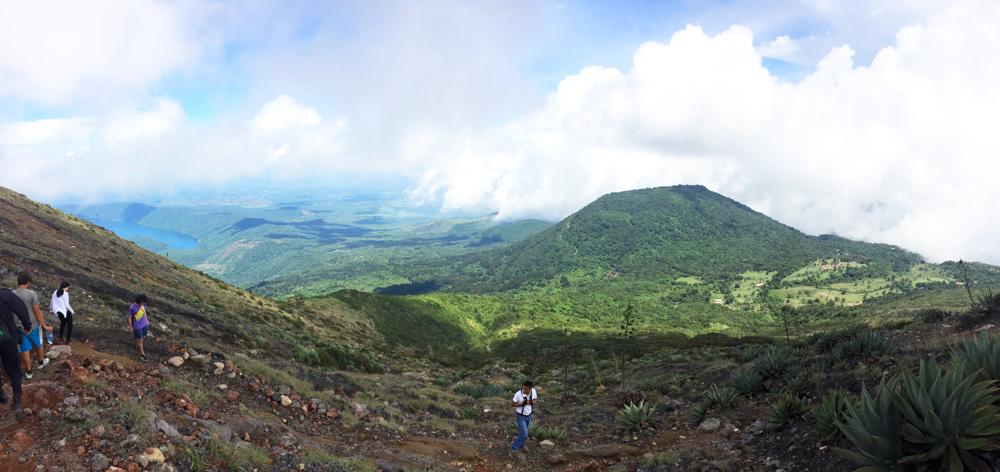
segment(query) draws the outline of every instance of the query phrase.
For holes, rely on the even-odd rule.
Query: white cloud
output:
[[[286,95],[282,95],[274,100],[264,105],[251,122],[250,126],[254,132],[264,136],[284,133],[294,129],[315,126],[321,122],[321,117],[315,109],[304,105],[292,99]]]
[[[324,121],[318,111],[284,95],[262,106],[257,115],[247,120],[199,126],[189,122],[180,103],[162,96],[141,107],[123,107],[104,116],[28,121],[0,125],[0,166],[6,170],[0,176],[0,185],[12,187],[39,198],[141,198],[147,194],[160,194],[180,184],[221,183],[248,177],[290,178],[326,175],[352,166],[343,156],[345,123],[343,119]]]
[[[879,51],[870,65],[856,65],[849,45],[830,49],[811,74],[795,84],[779,81],[764,68],[749,29],[735,26],[712,37],[693,25],[677,33],[666,43],[646,43],[638,49],[628,72],[591,66],[564,80],[543,107],[502,127],[456,135],[424,129],[401,147],[409,162],[426,162],[423,180],[413,193],[425,199],[438,199],[447,208],[496,209],[502,218],[564,216],[604,193],[637,187],[700,182],[810,233],[834,232],[851,237],[900,244],[935,260],[964,257],[1000,262],[1000,214],[995,203],[1000,196],[994,177],[1000,173],[1000,136],[995,126],[1000,105],[1000,64],[992,57],[1000,45],[994,26],[1000,22],[1000,4],[973,2],[956,5],[898,33],[894,44]]]
[[[211,10],[206,6],[198,7],[187,2],[163,2],[152,0],[105,0],[86,2],[68,0],[39,2],[0,1],[0,97],[50,105],[56,105],[97,99],[104,96],[143,92],[165,75],[193,65],[207,44],[196,41],[195,35],[200,11]]]
[[[799,49],[798,41],[793,39],[787,35],[781,35],[765,45],[758,48],[758,53],[763,57],[785,60],[793,58]]]

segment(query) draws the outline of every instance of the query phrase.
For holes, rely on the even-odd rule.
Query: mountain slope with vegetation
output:
[[[746,271],[772,271],[787,274],[818,259],[831,258],[862,262],[879,271],[902,270],[922,260],[919,256],[890,245],[857,242],[834,236],[811,237],[778,222],[735,201],[699,186],[677,186],[621,192],[605,195],[552,227],[508,247],[460,258],[451,268],[456,271],[447,281],[459,290],[501,291],[539,284],[565,274],[583,271],[636,279],[673,279],[688,276],[709,280],[725,279]]]
[[[1000,338],[986,336],[1000,320],[1000,297],[989,290],[999,271],[980,264],[913,265],[892,284],[914,289],[889,293],[855,306],[824,303],[779,310],[804,317],[790,331],[772,323],[755,336],[726,335],[710,324],[741,319],[750,324],[766,314],[701,300],[720,286],[708,274],[679,277],[666,284],[619,277],[549,281],[533,289],[491,293],[440,292],[413,296],[391,296],[345,289],[324,297],[293,297],[280,302],[243,291],[154,255],[102,229],[0,188],[0,282],[9,287],[16,272],[31,270],[42,297],[62,279],[70,280],[79,339],[25,385],[25,411],[15,415],[0,405],[0,470],[311,471],[442,470],[624,470],[650,472],[684,470],[808,470],[830,472],[865,466],[939,468],[957,459],[967,470],[993,470],[1000,462],[988,445],[998,440],[997,393],[981,382],[997,380]],[[778,277],[775,271],[748,271],[730,281],[734,299],[746,298],[745,284],[833,284],[854,277],[871,277],[867,270],[879,261],[815,260]],[[525,377],[535,379],[542,399],[525,458],[508,456],[510,394]],[[139,290],[152,296],[152,337],[146,343],[152,363],[137,363],[122,311]],[[921,387],[936,382],[963,399],[960,408],[937,408],[940,393]],[[685,302],[664,288],[696,291],[698,302]],[[932,411],[955,431],[923,421],[922,411]],[[938,281],[947,276],[969,281],[964,287]],[[861,438],[882,435],[877,447]],[[699,329],[676,330],[686,323]]]

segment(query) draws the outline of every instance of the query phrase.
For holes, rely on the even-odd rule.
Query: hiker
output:
[[[33,328],[31,332],[22,337],[20,349],[24,374],[27,379],[32,379],[33,373],[31,355],[33,353],[39,369],[46,367],[50,363],[49,359],[44,357],[44,350],[43,331],[52,332],[52,327],[45,322],[40,306],[38,295],[35,291],[28,288],[32,280],[29,273],[24,272],[18,275],[18,288],[11,291],[23,301],[30,317],[31,313],[39,324]]]
[[[519,458],[524,459],[523,452],[528,435],[533,407],[537,402],[537,393],[533,387],[533,382],[527,380],[523,383],[523,387],[514,394],[512,401],[512,405],[515,410],[515,416],[518,432],[518,436],[511,445],[511,453]]]
[[[0,288],[0,359],[11,384],[13,399],[12,410],[19,414],[23,409],[21,404],[22,388],[20,361],[18,350],[22,334],[31,332],[31,324],[28,312],[23,301],[11,291],[5,288]],[[0,404],[4,404],[8,401],[0,381]],[[20,320],[23,332],[15,326],[14,315]]]
[[[129,328],[137,342],[137,347],[141,361],[147,360],[144,350],[144,339],[148,334],[148,329],[149,323],[148,316],[147,299],[144,294],[140,294],[135,299],[129,310]]]
[[[53,293],[50,306],[50,311],[57,316],[60,322],[59,331],[59,342],[69,345],[71,342],[73,327],[73,321],[74,311],[70,305],[68,292],[70,285],[67,281],[62,281],[58,290]]]

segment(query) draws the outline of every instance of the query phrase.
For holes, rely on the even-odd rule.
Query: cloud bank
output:
[[[577,59],[614,34],[598,31],[603,15],[575,36],[551,36],[572,29],[580,3],[538,4],[439,2],[418,7],[378,2],[357,6],[323,1],[296,5],[262,2],[243,8],[226,0],[205,2],[103,1],[94,3],[64,2],[55,7],[0,2],[0,183],[41,199],[134,198],[183,186],[214,184],[249,178],[297,179],[359,174],[411,177],[414,200],[440,204],[444,210],[496,211],[503,220],[530,217],[560,219],[605,193],[651,186],[701,183],[810,234],[829,233],[904,246],[935,260],[965,258],[1000,263],[999,187],[994,183],[1000,169],[1000,63],[993,57],[1000,48],[1000,3],[891,0],[874,9],[866,2],[786,2],[768,14],[754,3],[727,2],[684,27],[642,37],[667,39],[629,46],[632,62],[595,60],[573,65],[541,93],[530,78],[551,76],[550,62],[566,57]],[[802,68],[793,79],[767,67],[774,59]],[[823,17],[828,23],[797,30],[788,24]],[[623,57],[620,42],[593,57]],[[197,105],[220,103],[207,119]],[[832,38],[843,36],[846,44],[831,47]]]
[[[553,219],[562,217],[605,193],[642,187],[699,182],[809,233],[835,233],[854,238],[899,244],[935,260],[963,257],[1000,263],[1000,215],[996,177],[1000,172],[1000,63],[992,57],[1000,48],[1000,37],[993,26],[1000,22],[1000,5],[991,2],[961,4],[899,31],[894,44],[879,50],[870,65],[855,64],[849,44],[830,50],[807,77],[793,84],[776,79],[763,65],[750,30],[737,25],[713,36],[692,25],[674,34],[667,43],[645,42],[635,53],[631,70],[590,66],[563,80],[544,106],[525,117],[485,131],[454,134],[426,131],[413,134],[404,149],[411,160],[429,163],[414,195],[441,202],[446,209],[494,209],[505,219],[535,216]],[[778,40],[767,47],[789,51],[788,41]]]

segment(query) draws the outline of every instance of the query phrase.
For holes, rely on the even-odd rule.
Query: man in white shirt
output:
[[[524,382],[523,387],[514,394],[512,401],[512,406],[515,410],[515,418],[518,431],[518,435],[511,446],[511,454],[519,459],[524,460],[526,459],[523,452],[527,438],[534,406],[537,402],[537,393],[533,387],[533,382],[528,380]]]

